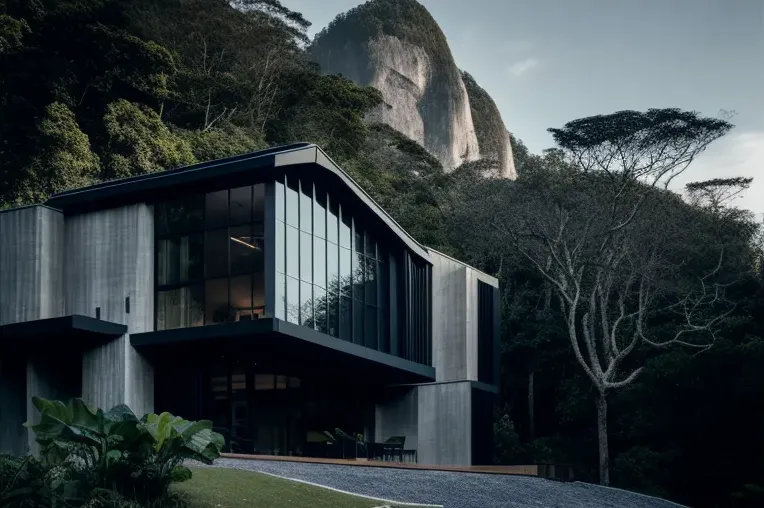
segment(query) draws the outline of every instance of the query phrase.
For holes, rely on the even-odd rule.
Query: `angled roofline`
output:
[[[255,170],[277,169],[305,165],[316,165],[334,174],[389,228],[403,241],[405,245],[428,263],[430,259],[427,249],[407,232],[363,189],[318,146],[311,143],[297,143],[267,149],[227,158],[200,163],[180,168],[104,182],[90,186],[54,194],[43,205],[65,212],[104,202],[112,202],[117,199],[179,185],[198,183],[209,179],[237,175]],[[139,198],[134,202],[140,202]]]
[[[494,287],[499,288],[499,280],[495,277],[480,270],[458,259],[452,257],[446,254],[436,250],[430,247],[426,247],[427,251],[448,259],[457,263],[475,272],[480,280]]]

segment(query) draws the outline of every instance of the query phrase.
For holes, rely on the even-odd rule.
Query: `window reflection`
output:
[[[339,226],[339,243],[341,247],[351,248],[351,237],[352,219],[348,212],[341,210],[341,220]]]
[[[312,195],[313,191],[312,184],[304,182],[301,182],[300,203],[300,230],[312,234]]]
[[[300,247],[298,252],[300,263],[300,279],[307,282],[312,282],[313,279],[312,270],[313,255],[312,250],[312,238],[310,234],[305,232],[300,232]]]
[[[299,231],[295,228],[291,226],[286,226],[286,274],[292,277],[299,278],[299,273],[300,250],[299,245]]]
[[[314,327],[313,305],[312,284],[303,281],[300,285],[300,314],[301,324],[306,327],[310,328]]]
[[[227,278],[219,279],[207,280],[205,284],[205,322],[211,324],[224,323],[234,321],[234,315],[228,301],[228,284],[229,282]]]
[[[228,322],[262,316],[264,309],[264,268],[262,227],[264,200],[264,186],[260,184],[202,194],[190,195],[175,201],[156,204],[155,211],[157,293],[155,301],[157,330]]]
[[[205,235],[205,243],[206,277],[218,277],[227,275],[228,270],[229,238],[228,229],[218,229],[220,230],[207,231]]]
[[[313,206],[313,229],[315,237],[326,238],[326,194],[316,187],[315,191],[316,195]]]
[[[252,187],[250,186],[230,189],[230,224],[248,223],[252,222]]]
[[[208,193],[205,198],[205,223],[207,227],[214,227],[226,225],[228,220],[228,189],[216,192]]]
[[[336,244],[338,244],[339,210],[337,202],[331,200],[331,196],[329,196],[329,207],[327,215],[327,240]]]
[[[313,239],[313,283],[322,288],[327,288],[326,271],[326,241],[317,237]]]
[[[295,179],[290,179],[287,181],[286,192],[286,224],[292,226],[299,227],[299,200],[298,181]]]
[[[288,276],[286,277],[286,300],[287,304],[286,307],[287,321],[297,324],[300,324],[300,303],[299,292],[300,284],[298,279]]]

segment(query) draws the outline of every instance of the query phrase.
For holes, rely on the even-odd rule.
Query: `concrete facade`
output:
[[[71,217],[66,222],[66,312],[96,317],[96,309],[100,308],[100,318],[115,323],[126,324],[131,332],[136,333],[154,330],[154,221],[152,208],[144,203]],[[106,344],[84,352],[82,364],[82,398],[90,403],[105,408],[124,402],[139,415],[153,410],[153,371],[151,365],[132,347],[127,334]],[[127,312],[127,297],[130,313]]]
[[[59,211],[43,206],[24,207],[0,213],[0,325],[29,322],[75,314],[96,317],[98,307],[98,318],[128,325],[130,332],[152,331],[154,315],[153,262],[154,243],[153,210],[143,203],[131,206],[67,217]],[[128,334],[104,344],[86,350],[53,344],[43,349],[6,347],[0,350],[0,452],[25,453],[38,451],[33,434],[23,427],[23,422],[37,422],[38,412],[31,402],[34,396],[63,400],[82,396],[86,401],[105,408],[125,402],[139,415],[153,410],[153,371],[149,363],[131,347]],[[126,312],[126,297],[130,297],[130,313]]]

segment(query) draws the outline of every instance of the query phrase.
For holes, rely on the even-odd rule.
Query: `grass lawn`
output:
[[[220,468],[193,468],[193,476],[191,480],[174,486],[174,490],[180,493],[188,502],[189,508],[357,508],[381,507],[384,503],[342,494],[325,489],[249,471]]]

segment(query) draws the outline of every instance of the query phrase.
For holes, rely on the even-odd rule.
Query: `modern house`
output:
[[[415,241],[316,145],[296,144],[162,172],[99,184],[54,195],[43,204],[0,211],[0,452],[35,452],[36,443],[21,424],[36,417],[32,396],[63,399],[78,396],[102,408],[125,402],[137,413],[168,411],[189,419],[212,419],[232,451],[257,454],[310,455],[317,436],[338,429],[376,443],[400,435],[422,464],[471,465],[491,462],[493,401],[498,390],[498,280]]]

